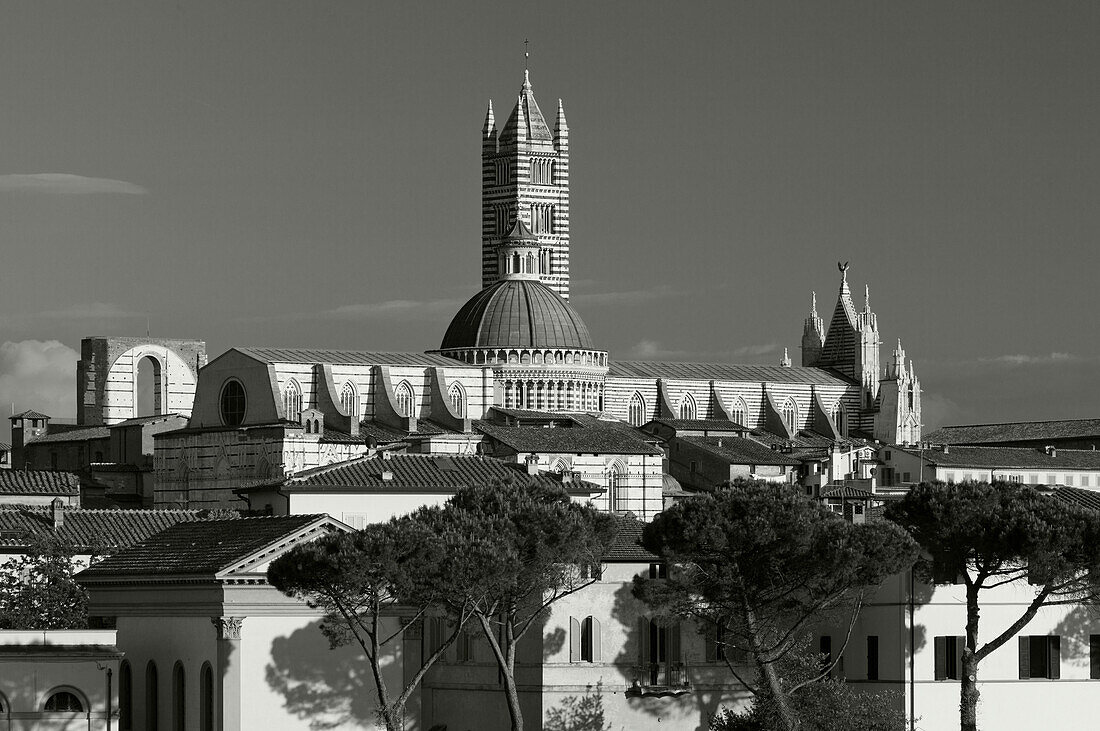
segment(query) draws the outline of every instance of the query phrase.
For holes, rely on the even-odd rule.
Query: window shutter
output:
[[[668,658],[670,662],[676,663],[682,661],[681,652],[681,627],[678,622],[671,625],[667,628],[669,639]]]
[[[935,636],[934,641],[935,675],[934,680],[943,680],[947,679],[947,637],[943,636]]]
[[[955,641],[954,672],[953,679],[962,679],[963,675],[962,670],[962,655],[966,645],[966,640],[965,636],[956,636]]]
[[[591,617],[591,631],[592,653],[592,662],[602,662],[601,643],[601,629],[599,621],[595,617]]]
[[[706,627],[704,635],[705,649],[705,661],[709,663],[713,663],[717,661],[717,626],[712,623],[708,623]]]
[[[650,635],[649,628],[649,621],[644,617],[638,617],[638,665],[643,666],[647,664],[649,655],[649,639]]]
[[[1090,679],[1100,679],[1100,635],[1089,635],[1090,671]]]
[[[579,620],[574,617],[570,617],[570,628],[569,632],[570,648],[570,662],[579,662],[581,659],[581,629]]]
[[[1018,638],[1019,644],[1019,679],[1030,679],[1030,636],[1021,636]]]
[[[1049,660],[1048,669],[1048,677],[1051,679],[1060,679],[1060,636],[1055,635],[1048,638],[1048,656]]]

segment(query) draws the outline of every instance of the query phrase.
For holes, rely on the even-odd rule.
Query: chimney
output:
[[[1051,445],[1047,445],[1044,449],[1047,456],[1052,457],[1057,457],[1057,452],[1055,446]]]
[[[51,510],[52,526],[55,531],[64,526],[64,501],[59,497],[51,501]]]
[[[942,452],[945,454],[949,454],[949,445],[944,444],[946,445],[943,445]]]
[[[525,458],[526,470],[528,475],[536,475],[538,472],[538,459],[537,455],[531,454]]]
[[[387,482],[392,481],[394,477],[394,473],[390,470],[383,470],[381,473],[381,478],[383,482]]]

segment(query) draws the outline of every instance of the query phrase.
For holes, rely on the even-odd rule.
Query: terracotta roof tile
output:
[[[513,427],[501,426],[482,421],[473,423],[476,430],[518,452],[573,453],[663,455],[661,451],[653,446],[644,438],[635,433],[632,427],[628,430],[618,426],[599,427],[595,426],[553,428],[533,427]]]
[[[1100,440],[1100,419],[1079,419],[1074,420],[1039,421],[951,426],[945,426],[924,436],[923,441],[940,444],[991,444],[999,442],[1013,442],[1050,439],[1085,439],[1094,437]]]
[[[828,369],[818,368],[731,364],[642,361],[611,361],[608,375],[613,377],[653,379],[657,378],[691,380],[710,380],[761,383],[795,383],[836,386],[843,387],[855,382],[838,372]]]
[[[5,469],[0,471],[0,495],[69,495],[80,494],[80,481],[78,475],[68,472],[64,472],[44,470],[14,470]]]
[[[615,562],[634,562],[651,563],[660,561],[660,557],[644,548],[641,544],[641,536],[646,524],[634,517],[627,515],[614,515],[613,518],[617,533],[605,560]]]
[[[78,548],[117,547],[130,546],[180,522],[199,520],[201,515],[198,511],[164,510],[135,510],[113,509],[101,510],[63,509],[63,524],[55,531],[50,507],[0,507],[0,546],[17,547],[25,546],[33,536],[58,535]]]
[[[800,460],[788,454],[784,454],[752,439],[736,437],[680,437],[682,441],[693,445],[700,449],[724,460],[731,464],[797,466],[802,464]]]
[[[943,467],[960,467],[1053,470],[1100,470],[1100,451],[1057,448],[1053,456],[1038,448],[1026,447],[966,446],[950,445],[946,452],[935,449],[927,450],[905,449],[899,450],[915,456],[923,454],[924,459],[932,464]]]
[[[28,444],[50,443],[63,442],[86,441],[94,439],[107,439],[110,435],[110,431],[108,427],[104,426],[75,429],[47,434],[30,440]]]
[[[202,520],[178,523],[120,552],[108,557],[78,575],[84,578],[96,578],[141,575],[211,575],[325,517],[321,515],[297,515],[291,516],[239,518],[226,520]]]

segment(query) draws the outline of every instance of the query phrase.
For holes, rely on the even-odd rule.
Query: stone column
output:
[[[218,674],[217,727],[220,731],[240,731],[244,728],[242,713],[242,682],[241,631],[244,617],[231,617],[212,617],[211,621],[217,632],[217,670]]]

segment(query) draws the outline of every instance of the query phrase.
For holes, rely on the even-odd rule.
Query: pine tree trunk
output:
[[[752,652],[760,671],[763,675],[767,684],[771,701],[774,705],[779,715],[784,727],[788,731],[798,731],[800,727],[799,719],[790,705],[788,698],[773,663],[762,660],[762,651],[758,634],[758,624],[755,612],[747,600],[743,596],[742,601],[742,610]]]
[[[503,674],[509,713],[513,731],[523,731],[523,720],[515,677],[515,641],[512,635],[512,627],[510,622],[505,624],[506,644],[505,648],[507,668]]]
[[[973,584],[968,584],[967,591],[966,645],[962,657],[960,700],[960,731],[977,731],[977,706],[980,694],[977,688],[977,677],[978,663],[975,653],[977,648],[979,620],[978,587]]]

